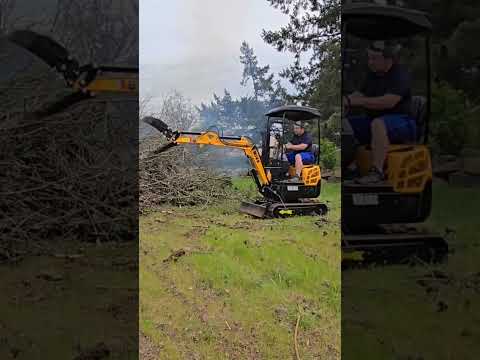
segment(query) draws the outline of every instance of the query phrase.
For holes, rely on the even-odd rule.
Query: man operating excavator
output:
[[[304,165],[309,165],[315,163],[315,157],[312,151],[313,140],[310,134],[305,129],[305,125],[301,122],[295,122],[293,127],[294,135],[291,141],[285,145],[287,159],[291,165],[295,165],[295,176],[291,177],[288,181],[294,183],[301,182],[301,173]]]
[[[348,116],[349,123],[359,144],[370,144],[372,148],[372,167],[367,175],[355,180],[361,184],[370,184],[384,181],[383,167],[389,144],[399,144],[414,141],[416,137],[416,122],[409,115],[411,96],[411,79],[407,70],[396,62],[396,56],[400,48],[397,44],[387,44],[383,41],[377,41],[372,43],[368,49],[368,64],[370,71],[362,90],[348,96],[344,97],[344,105],[351,107],[360,107],[366,110],[366,115],[354,116]],[[347,168],[346,179],[358,177],[358,169],[354,163]]]

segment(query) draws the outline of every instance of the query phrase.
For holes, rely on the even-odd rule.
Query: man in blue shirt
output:
[[[295,171],[296,175],[289,180],[289,182],[301,182],[300,178],[303,167],[305,165],[313,164],[315,160],[312,150],[313,139],[312,139],[311,135],[306,132],[304,124],[301,122],[296,122],[293,129],[294,135],[292,139],[285,147],[287,151],[287,158],[290,164],[295,166]]]
[[[411,80],[409,72],[394,60],[400,47],[381,41],[377,41],[372,43],[368,49],[368,64],[370,72],[361,91],[350,95],[343,99],[345,106],[360,107],[367,113],[363,116],[350,116],[348,119],[356,139],[362,145],[370,144],[372,149],[372,167],[367,175],[355,180],[361,184],[372,184],[384,181],[384,164],[390,143],[399,144],[416,141],[416,121],[410,117],[411,85]],[[354,173],[358,171],[355,164],[351,164],[347,172]]]

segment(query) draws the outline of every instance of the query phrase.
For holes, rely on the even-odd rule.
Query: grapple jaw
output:
[[[23,48],[36,56],[53,68],[62,73],[68,83],[74,82],[80,74],[80,67],[77,61],[71,57],[68,51],[60,44],[49,37],[39,34],[29,30],[18,30],[20,31],[15,31],[8,35],[8,39],[13,43]]]
[[[169,127],[166,123],[159,119],[151,116],[147,116],[142,119],[142,121],[150,125],[164,135],[169,139],[175,139],[178,133],[169,128]]]

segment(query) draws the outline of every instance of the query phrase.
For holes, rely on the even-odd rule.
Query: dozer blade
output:
[[[266,205],[252,203],[243,201],[240,207],[240,212],[259,218],[265,218],[267,214],[268,209]]]

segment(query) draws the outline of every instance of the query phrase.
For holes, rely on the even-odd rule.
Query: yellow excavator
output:
[[[314,200],[320,196],[321,184],[321,172],[319,162],[319,144],[313,144],[312,149],[315,156],[315,163],[303,167],[300,181],[296,182],[289,181],[289,176],[295,175],[295,169],[289,164],[284,155],[285,134],[289,124],[295,121],[316,122],[320,130],[320,115],[316,109],[302,106],[290,105],[280,107],[270,110],[267,114],[267,124],[262,141],[262,151],[259,150],[252,140],[244,136],[224,136],[213,130],[202,132],[173,131],[160,119],[146,116],[143,120],[166,136],[169,142],[157,150],[156,153],[163,152],[174,146],[181,145],[203,145],[232,148],[242,150],[251,163],[250,173],[253,178],[262,197],[261,199],[253,202],[245,201],[241,204],[240,211],[258,218],[271,217],[286,217],[298,215],[324,215],[328,210],[326,204]],[[272,142],[275,137],[276,143]],[[273,152],[277,156],[272,156]]]
[[[378,184],[362,185],[349,180],[342,180],[342,254],[344,262],[374,262],[403,261],[414,255],[433,261],[443,260],[448,251],[448,245],[441,235],[419,230],[414,224],[421,224],[429,217],[432,203],[432,167],[430,150],[428,144],[431,98],[431,67],[430,40],[432,25],[427,14],[415,10],[388,5],[358,2],[342,6],[342,94],[347,95],[357,88],[366,72],[365,47],[372,40],[394,40],[404,45],[404,54],[399,52],[398,57],[411,65],[414,77],[414,84],[411,105],[411,117],[416,120],[418,138],[412,143],[399,143],[390,145],[385,163],[386,181]],[[362,175],[366,174],[371,166],[371,149],[369,145],[358,145],[343,113],[344,119],[342,133],[342,170],[346,170],[346,166],[352,162],[356,163]]]

